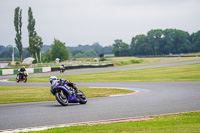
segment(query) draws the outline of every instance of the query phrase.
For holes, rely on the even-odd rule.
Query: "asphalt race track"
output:
[[[81,82],[77,83],[77,86],[82,87],[112,87],[131,88],[135,88],[144,89],[144,92],[136,93],[131,95],[117,96],[113,97],[93,98],[88,99],[88,103],[84,105],[76,104],[69,104],[69,106],[64,107],[60,105],[57,101],[45,102],[24,103],[8,104],[0,104],[0,130],[4,130],[22,128],[43,126],[85,122],[92,121],[110,120],[114,119],[133,118],[145,117],[155,115],[195,111],[200,111],[200,81],[187,81],[185,82],[111,82],[113,83],[105,82]],[[32,86],[49,86],[49,83],[26,83],[6,82],[1,81],[0,86],[8,86],[6,85],[17,86],[23,85]],[[78,74],[79,72],[82,73],[82,70],[75,70],[67,72],[68,76],[74,73]],[[14,74],[10,76],[1,76],[1,79],[7,79],[5,78],[15,77]],[[111,69],[97,69],[96,68],[97,72],[102,71],[113,70]],[[41,74],[33,74],[36,76],[41,76]],[[89,72],[87,69],[83,72]],[[46,73],[42,76],[50,74]],[[53,74],[60,74],[54,72]],[[96,71],[93,68],[92,71]]]

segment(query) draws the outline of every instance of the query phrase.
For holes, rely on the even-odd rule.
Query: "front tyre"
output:
[[[78,90],[77,97],[80,101],[79,103],[82,104],[86,104],[87,103],[87,99],[85,95],[82,91]]]
[[[27,76],[24,76],[23,81],[25,84],[27,81]]]
[[[16,77],[16,82],[19,83],[19,76]]]
[[[65,95],[64,94],[61,90],[60,92],[56,92],[55,96],[57,101],[62,105],[65,106],[69,105],[68,104],[68,97]]]
[[[16,82],[19,83],[19,81],[16,77]]]

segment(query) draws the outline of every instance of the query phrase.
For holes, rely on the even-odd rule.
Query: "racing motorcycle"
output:
[[[65,69],[64,65],[63,67],[62,65],[60,68],[60,73],[64,73]]]
[[[69,104],[67,103],[75,103],[86,104],[87,102],[87,100],[85,94],[76,87],[75,84],[70,81],[68,81],[64,79],[57,79],[59,80],[54,80],[51,82],[50,80],[51,84],[51,92],[56,98],[56,99],[61,105],[66,106]]]
[[[28,73],[26,71],[22,72],[18,71],[17,78],[16,76],[16,81],[18,84],[21,80],[22,81],[25,83],[27,82]]]

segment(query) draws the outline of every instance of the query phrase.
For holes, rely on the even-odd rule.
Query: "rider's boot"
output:
[[[75,92],[78,96],[79,95],[83,94],[79,92],[77,87],[74,86],[73,89],[74,87]]]

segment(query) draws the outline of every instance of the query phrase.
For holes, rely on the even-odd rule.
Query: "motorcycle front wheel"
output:
[[[65,106],[69,105],[68,104],[68,98],[61,90],[60,92],[56,92],[55,96],[57,101],[62,105]]]
[[[85,95],[82,91],[78,90],[77,98],[81,101],[78,103],[82,104],[86,104],[87,102],[86,96]]]
[[[23,81],[25,84],[27,82],[27,78],[28,77],[24,76]]]
[[[18,77],[17,79],[16,77],[16,82],[19,83]]]
[[[20,78],[17,74],[16,81],[18,84],[19,82],[19,80]]]

